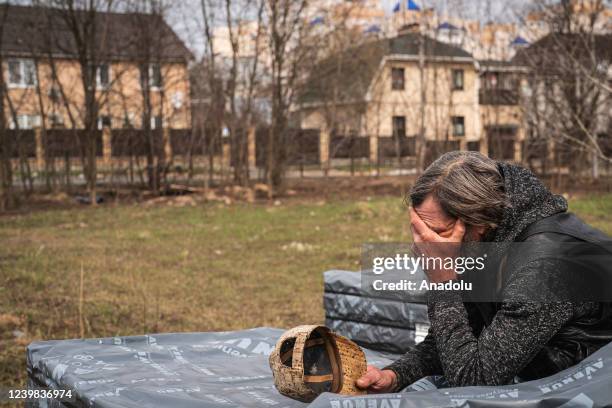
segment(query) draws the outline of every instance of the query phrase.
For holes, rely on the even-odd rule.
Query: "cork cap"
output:
[[[358,389],[355,384],[356,380],[365,374],[367,365],[365,355],[358,345],[344,337],[334,333],[325,326],[309,325],[304,325],[290,329],[281,336],[269,358],[269,362],[273,373],[275,386],[281,394],[306,402],[310,402],[323,392],[329,392],[347,395],[365,394],[366,391]]]

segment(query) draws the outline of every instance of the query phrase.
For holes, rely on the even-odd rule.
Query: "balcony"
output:
[[[518,90],[506,89],[483,89],[479,91],[479,105],[518,105],[519,101],[519,94]]]

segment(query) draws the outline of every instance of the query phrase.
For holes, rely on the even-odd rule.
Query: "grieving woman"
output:
[[[535,289],[542,300],[516,298],[504,301],[484,303],[466,302],[461,293],[454,291],[428,291],[428,311],[431,327],[425,339],[388,367],[381,369],[369,366],[366,374],[356,382],[358,386],[372,392],[396,392],[425,376],[442,375],[449,386],[502,385],[544,377],[574,365],[612,340],[612,306],[606,299],[559,300],[559,293],[572,291],[571,283],[560,276],[553,285]],[[497,162],[476,152],[451,152],[440,157],[417,180],[410,193],[410,212],[413,240],[418,243],[461,243],[476,241],[503,244],[526,241],[532,249],[555,248],[555,245],[588,242],[610,246],[610,239],[603,233],[585,224],[567,211],[567,202],[563,197],[554,195],[528,170],[512,164]],[[525,285],[535,276],[553,275],[564,267],[563,260],[550,260],[550,256],[537,258],[524,257],[520,254],[508,255],[512,268],[501,268],[501,292]],[[460,279],[455,272],[449,269],[426,271],[429,282],[442,283]]]

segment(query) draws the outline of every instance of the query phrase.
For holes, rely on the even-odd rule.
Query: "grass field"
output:
[[[295,200],[280,205],[204,204],[194,207],[124,205],[109,207],[40,211],[27,214],[0,217],[0,385],[15,386],[25,382],[25,346],[32,340],[123,335],[151,332],[228,330],[259,326],[286,327],[302,323],[322,321],[322,272],[330,268],[358,269],[361,243],[368,241],[397,241],[409,238],[406,211],[400,198],[387,196],[365,200]],[[612,195],[585,197],[571,200],[571,209],[607,233],[612,235]]]

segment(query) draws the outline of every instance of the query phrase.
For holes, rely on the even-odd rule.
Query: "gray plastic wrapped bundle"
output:
[[[396,291],[368,291],[362,289],[360,273],[351,271],[332,270],[324,273],[324,306],[326,314],[326,325],[339,334],[347,337],[363,347],[383,351],[395,353],[404,353],[413,345],[423,340],[429,328],[424,293],[408,296]]]
[[[30,344],[27,349],[27,368],[30,388],[68,389],[74,393],[74,401],[65,404],[50,399],[30,402],[27,406],[38,408],[46,407],[155,408],[206,408],[275,406],[289,408],[327,408],[390,407],[407,408],[422,407],[439,408],[458,407],[527,408],[550,407],[579,408],[610,407],[612,403],[612,344],[604,347],[577,365],[540,380],[502,386],[485,386],[436,389],[434,384],[426,380],[417,381],[410,389],[419,391],[388,394],[351,396],[323,393],[309,405],[282,395],[274,387],[272,373],[268,364],[268,357],[282,333],[281,329],[259,328],[244,331],[209,333],[181,333],[95,339],[42,341]],[[399,356],[364,349],[367,362],[379,367],[387,365]]]

